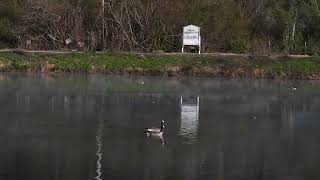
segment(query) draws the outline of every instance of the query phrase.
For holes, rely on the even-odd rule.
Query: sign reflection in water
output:
[[[181,120],[179,133],[182,137],[186,139],[185,143],[191,144],[197,141],[198,124],[199,120],[199,96],[195,98],[183,98],[182,95],[180,100],[181,112]]]
[[[96,156],[97,156],[96,169],[97,176],[94,178],[97,180],[102,180],[102,173],[101,168],[102,170],[102,164],[101,162],[103,158],[102,148],[103,142],[104,124],[104,120],[102,116],[100,114],[98,128],[96,134],[96,143],[97,147]],[[104,96],[103,98],[103,105],[104,103]]]

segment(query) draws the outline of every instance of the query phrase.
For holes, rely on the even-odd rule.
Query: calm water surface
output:
[[[320,179],[320,84],[316,82],[308,82],[234,79],[137,77],[62,75],[57,76],[18,74],[0,74],[0,180],[153,180],[298,180],[302,179],[313,180]],[[143,132],[145,127],[158,126],[162,119],[166,121],[163,143],[158,139],[144,137]],[[291,86],[297,87],[296,91],[290,90]]]

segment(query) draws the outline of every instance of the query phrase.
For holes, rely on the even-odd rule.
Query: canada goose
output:
[[[165,127],[164,124],[164,120],[162,120],[161,123],[160,128],[146,128],[145,130],[145,134],[148,136],[161,136],[163,135],[163,131]]]

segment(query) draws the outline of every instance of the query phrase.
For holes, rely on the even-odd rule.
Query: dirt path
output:
[[[36,50],[32,50],[16,49],[0,49],[0,53],[3,52],[15,52],[20,53],[18,52],[23,53],[32,53],[47,54],[64,54],[73,53],[73,51],[48,51]]]
[[[216,52],[212,53],[203,53],[199,55],[200,54],[194,53],[159,53],[159,55],[168,55],[168,56],[173,55],[177,55],[186,56],[184,55],[191,56],[215,56],[224,57],[222,56],[229,57],[247,57],[251,55],[249,54],[245,54],[227,53],[223,53]],[[0,53],[5,52],[9,52],[26,53],[30,53],[49,54],[61,54],[80,53],[86,53],[82,51],[55,51],[35,50],[15,49],[0,49]],[[293,55],[277,54],[273,54],[269,57],[274,58],[285,56],[294,58],[313,57],[315,56],[301,55]],[[118,52],[121,54],[138,54],[151,55],[155,53],[151,53],[131,52]],[[97,52],[95,53],[105,53],[101,51]],[[268,56],[270,55],[260,55],[263,56]],[[254,55],[257,56],[261,56],[259,55]]]

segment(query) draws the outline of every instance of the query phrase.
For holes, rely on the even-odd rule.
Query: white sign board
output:
[[[194,25],[190,25],[183,28],[183,39],[182,52],[184,52],[184,46],[199,46],[199,53],[200,55],[201,44],[200,27]]]

